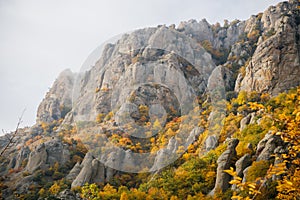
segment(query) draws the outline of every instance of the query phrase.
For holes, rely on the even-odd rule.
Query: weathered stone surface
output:
[[[264,160],[268,160],[272,159],[276,149],[277,148],[280,146],[283,146],[283,142],[280,137],[272,134],[266,134],[266,136],[261,140],[257,146],[256,157],[257,155],[257,161]]]
[[[243,178],[242,182],[246,182],[247,180],[246,179],[248,171],[249,170],[251,166],[247,167],[245,170],[244,168],[243,174]]]
[[[203,133],[204,129],[200,127],[198,127],[198,126],[194,128],[190,133],[187,139],[186,140],[185,146],[187,147],[188,146],[196,141],[200,135],[201,134]],[[172,149],[176,149],[179,147],[177,146],[178,147],[174,148]]]
[[[23,147],[18,154],[16,158],[16,163],[14,168],[17,169],[21,167],[22,166],[22,162],[29,157],[30,151],[31,150],[27,147]]]
[[[300,33],[298,15],[299,17],[299,9],[297,9],[297,3],[292,4],[287,2],[283,2],[275,6],[270,7],[263,15],[260,22],[261,25],[262,35],[257,44],[257,47],[250,62],[247,66],[245,76],[240,83],[236,83],[237,89],[236,91],[246,90],[247,91],[268,92],[275,95],[292,87],[299,85],[300,81],[300,61],[299,55],[300,50],[299,45],[299,35]]]
[[[236,168],[236,172],[239,177],[244,178],[244,173],[243,173],[245,169],[251,165],[251,163],[252,163],[250,154],[247,154],[245,155],[238,160],[235,164]],[[231,187],[232,190],[237,190],[237,185],[235,184],[234,183]]]
[[[39,168],[44,166],[46,164],[47,158],[47,153],[46,148],[44,143],[36,147],[36,149],[30,153],[28,163],[26,167],[26,170],[30,172],[32,172]]]
[[[232,72],[227,68],[223,66],[219,66],[215,68],[212,73],[208,80],[208,86],[207,86],[209,91],[213,91],[217,89],[222,90],[225,92],[225,90],[232,90],[234,87],[235,82],[234,81]]]
[[[80,164],[81,163],[76,163],[75,165],[66,177],[66,179],[72,182],[73,182],[80,172],[82,168]]]
[[[67,146],[66,146],[62,143],[60,139],[55,139],[45,142],[46,149],[47,153],[47,159],[46,163],[50,165],[54,165],[57,162],[62,165],[66,163],[69,159],[70,161],[70,153]]]
[[[210,42],[213,46],[215,48],[228,48],[236,42],[238,41],[239,37],[244,31],[245,26],[245,22],[236,21],[236,23],[232,23],[227,27],[223,27],[217,30],[213,30],[213,27],[204,19],[198,22],[195,20],[190,20],[186,22],[181,22],[178,27],[177,30],[181,32],[183,32],[190,37],[194,38],[198,41],[202,41],[206,40]]]
[[[84,158],[84,159],[81,164],[81,168],[80,172],[72,183],[72,187],[81,186],[82,186],[86,183],[89,183],[92,177],[92,162],[94,158],[93,157],[90,153],[87,153]],[[79,167],[77,167],[76,171],[77,171]]]
[[[105,167],[99,160],[95,159],[92,162],[92,169],[93,175],[92,173],[92,178],[91,182],[99,183],[103,183],[105,181],[106,175]]]
[[[214,37],[213,36],[213,32],[211,27],[209,23],[204,19],[198,22],[195,20],[190,20],[187,22],[181,22],[179,25],[177,29],[180,31],[182,31],[186,34],[194,38],[199,41],[207,40],[209,41],[213,41]]]
[[[243,177],[243,172],[247,167],[251,165],[252,161],[251,160],[251,156],[248,154],[246,154],[238,160],[235,165],[236,166],[236,170],[237,174],[239,177]]]
[[[230,186],[229,182],[231,178],[231,177],[229,174],[224,172],[224,170],[231,168],[229,167],[233,165],[233,161],[236,156],[236,151],[235,149],[239,142],[239,140],[237,139],[233,139],[228,142],[228,146],[226,150],[221,155],[218,159],[217,162],[218,165],[217,172],[215,187],[214,188],[210,194],[215,194],[213,193],[217,190],[226,191]]]
[[[158,28],[148,28],[135,31],[130,34],[126,34],[115,44],[106,46],[101,57],[93,68],[81,75],[81,81],[78,85],[78,97],[75,101],[74,113],[76,113],[75,120],[87,121],[95,119],[97,113],[106,113],[115,108],[121,108],[125,111],[130,107],[123,107],[122,105],[128,103],[158,103],[167,109],[166,102],[170,106],[177,105],[176,101],[170,101],[176,97],[178,102],[185,104],[192,95],[203,93],[206,89],[208,78],[215,66],[210,55],[202,47],[189,37],[175,30],[162,26]],[[139,91],[145,91],[150,93],[149,97],[153,95],[157,96],[157,102],[153,102],[156,98],[151,99],[147,102]],[[129,97],[133,97],[135,93],[136,97],[132,102],[128,102]],[[164,95],[170,94],[165,98],[160,98],[162,91]],[[99,92],[95,93],[95,88],[99,88]]]
[[[70,158],[70,154],[68,149],[63,144],[59,139],[55,139],[48,141],[37,146],[30,154],[28,159],[28,163],[26,167],[26,171],[32,172],[39,168],[45,167],[50,165],[50,166],[55,164],[56,162],[62,165],[66,163]]]
[[[16,164],[16,156],[13,156],[10,160],[10,161],[7,168],[10,169],[14,168]]]
[[[247,116],[243,118],[240,122],[240,131],[244,130],[249,123],[251,119],[251,117],[252,116],[248,115]]]
[[[205,149],[206,151],[210,151],[212,149],[216,148],[218,144],[218,141],[216,136],[215,135],[211,135],[210,137],[209,135],[205,141]]]
[[[64,117],[71,109],[72,107],[72,92],[75,75],[69,70],[66,70],[62,72],[54,83],[50,90],[39,106],[38,108],[37,117],[37,122],[45,122],[49,123],[53,121],[53,120],[57,120]]]
[[[71,181],[73,178],[72,187],[81,186],[82,186],[86,183],[103,183],[105,180],[107,176],[107,172],[105,167],[103,163],[102,163],[98,160],[94,158],[92,154],[88,152],[80,165],[77,163],[74,167],[69,174],[67,178]]]

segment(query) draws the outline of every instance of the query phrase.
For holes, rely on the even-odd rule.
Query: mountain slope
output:
[[[245,21],[226,22],[223,27],[219,24],[211,25],[206,20],[182,22],[177,28],[173,25],[141,29],[124,35],[114,44],[106,43],[96,64],[76,75],[68,70],[62,72],[40,105],[37,114],[37,123],[32,127],[19,130],[12,147],[5,151],[1,159],[0,176],[1,199],[43,199],[47,198],[70,199],[147,199],[229,199],[233,195],[275,198],[297,197],[299,190],[299,148],[298,139],[299,89],[300,73],[300,34],[299,1],[291,0],[269,8],[263,13],[258,14]],[[3,148],[9,141],[6,136],[0,138],[0,147]],[[246,192],[239,192],[242,187],[246,188]],[[234,185],[230,185],[230,180],[235,180]]]

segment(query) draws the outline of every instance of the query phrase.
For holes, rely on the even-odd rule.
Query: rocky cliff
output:
[[[257,37],[257,46],[253,54],[251,59],[247,62],[245,71],[243,74],[239,74],[239,78],[236,84],[236,91],[242,91],[240,90],[265,92],[275,94],[284,91],[289,88],[299,85],[299,77],[300,73],[299,69],[300,63],[299,59],[300,57],[300,31],[299,26],[300,22],[299,15],[299,10],[296,3],[292,4],[287,2],[284,2],[271,7],[257,18],[256,26],[256,30],[250,30],[247,34],[253,34],[253,36]]]
[[[80,198],[67,189],[59,195],[54,186],[60,184],[61,189],[82,187],[85,183],[110,183],[118,185],[123,178],[136,185],[142,184],[135,178],[126,178],[126,173],[146,172],[151,174],[151,180],[167,166],[174,163],[173,167],[181,170],[185,167],[183,163],[193,156],[214,155],[209,158],[214,179],[202,192],[212,195],[218,191],[226,192],[229,188],[236,189],[236,185],[230,186],[231,176],[223,171],[233,166],[240,177],[245,177],[253,162],[277,163],[273,160],[273,155],[287,153],[287,144],[271,132],[258,128],[268,115],[263,112],[263,108],[255,110],[246,103],[247,98],[241,94],[250,94],[249,100],[259,104],[266,101],[259,95],[272,96],[300,85],[300,23],[299,2],[290,0],[268,8],[265,12],[254,15],[245,21],[236,20],[232,22],[225,21],[224,25],[210,24],[204,19],[200,21],[192,20],[175,25],[141,29],[123,35],[116,43],[106,43],[95,65],[76,74],[68,70],[61,73],[39,106],[37,113],[37,123],[32,127],[19,130],[19,134],[13,140],[12,147],[3,153],[0,167],[2,196],[8,199],[18,195],[24,195],[25,191],[32,189],[32,198],[42,186],[55,196],[70,196],[71,200]],[[253,132],[260,134],[244,147],[239,146],[245,144],[233,137],[252,137]],[[0,148],[7,146],[12,133],[0,138]],[[229,126],[224,118],[229,116],[233,122]],[[39,195],[41,199],[44,194],[39,190]],[[47,182],[51,182],[53,187],[47,186]],[[240,155],[241,147],[245,152]],[[202,177],[203,182],[208,181]]]
[[[49,123],[55,120],[57,120],[65,117],[66,114],[71,110],[72,106],[72,96],[74,80],[76,76],[76,75],[69,70],[64,70],[66,71],[61,72],[57,79],[41,103],[38,108],[37,115],[37,123],[45,122]]]

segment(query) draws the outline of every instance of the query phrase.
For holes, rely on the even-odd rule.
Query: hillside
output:
[[[175,25],[165,25],[137,30],[123,35],[116,43],[106,43],[95,65],[76,73],[66,70],[60,74],[38,108],[36,124],[29,128],[24,128],[0,137],[1,160],[0,165],[0,199],[173,199],[299,199],[300,193],[300,62],[300,1],[291,0],[269,7],[266,11],[252,16],[246,21],[225,21],[224,25],[210,24],[204,19],[200,21],[192,20]]]

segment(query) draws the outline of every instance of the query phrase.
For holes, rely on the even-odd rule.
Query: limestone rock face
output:
[[[217,190],[226,191],[230,186],[229,182],[231,178],[231,176],[223,171],[226,170],[230,168],[231,165],[232,167],[234,157],[236,157],[236,151],[235,149],[239,142],[239,140],[237,139],[233,139],[229,141],[227,149],[226,149],[222,155],[218,158],[217,163],[218,164],[216,181],[215,186],[212,192],[210,193],[212,194]]]
[[[28,163],[26,167],[26,170],[30,172],[32,172],[41,167],[45,165],[47,160],[47,154],[45,145],[44,143],[40,145],[34,150],[34,151],[30,153]]]
[[[299,17],[300,13],[296,3],[283,2],[271,7],[266,11],[263,14],[259,23],[258,23],[261,28],[262,33],[257,43],[257,47],[249,63],[246,67],[245,75],[243,79],[236,83],[236,91],[246,90],[247,91],[268,92],[275,95],[292,87],[299,85],[300,81],[300,38]]]
[[[169,141],[167,147],[159,150],[158,151],[155,158],[154,163],[150,171],[155,171],[159,170],[164,167],[165,167],[165,164],[169,161],[173,159],[171,158],[176,156],[176,150],[178,149],[178,145],[176,140],[173,136]]]
[[[80,164],[81,163],[76,163],[75,165],[66,177],[67,180],[73,182],[76,178],[80,172],[82,168]]]
[[[18,154],[16,158],[16,163],[14,167],[16,169],[20,168],[22,166],[22,162],[29,157],[30,151],[31,150],[27,147],[23,147]]]
[[[240,129],[241,131],[245,129],[248,124],[252,124],[256,121],[254,120],[255,116],[255,112],[249,114],[240,121]]]
[[[206,151],[210,151],[212,149],[216,148],[218,144],[218,141],[216,136],[215,135],[211,135],[210,137],[209,135],[205,141],[205,149]]]
[[[257,161],[264,160],[268,160],[272,159],[276,149],[283,146],[283,142],[280,137],[272,134],[266,134],[266,136],[261,140],[257,146],[257,152],[256,150],[257,159],[256,159]]]
[[[214,40],[213,33],[211,26],[204,18],[203,20],[202,20],[198,22],[195,20],[190,20],[187,22],[181,22],[178,27],[177,29],[180,31],[183,31],[184,33],[193,37],[199,41],[208,40],[208,41],[212,41]]]
[[[226,89],[229,90],[233,88],[234,88],[234,81],[232,72],[227,68],[221,65],[214,69],[208,81],[208,86],[207,86],[209,91],[212,91],[216,89],[216,87],[222,87],[225,92]]]
[[[243,172],[247,167],[251,165],[252,161],[251,163],[251,156],[248,154],[245,155],[238,160],[235,165],[236,166],[236,170],[237,174],[239,177],[243,177]]]
[[[242,182],[246,182],[247,180],[246,181],[247,174],[250,168],[250,166],[248,167],[245,169],[244,168],[243,174],[243,178]]]
[[[161,149],[157,151],[154,161],[154,162],[150,170],[151,171],[156,171],[161,169],[167,165],[169,161],[170,163],[174,161],[180,156],[177,152],[180,143],[178,141],[175,137],[171,137],[169,141],[168,140],[168,145],[164,148]],[[201,133],[203,133],[204,129],[199,127],[195,127],[189,134],[189,135],[186,139],[184,144],[183,144],[186,149],[189,145],[194,143],[198,138]]]
[[[39,168],[43,168],[47,166],[52,166],[57,162],[60,164],[65,164],[69,159],[70,161],[70,155],[69,150],[65,147],[61,141],[57,139],[53,139],[53,140],[48,141],[37,146],[30,154],[28,159],[28,163],[26,167],[26,171],[32,172]]]
[[[72,107],[72,92],[75,75],[69,70],[64,70],[59,76],[41,103],[38,108],[37,115],[37,122],[45,122],[49,123],[53,121],[53,120],[57,120],[64,117],[71,109]]]
[[[54,140],[47,141],[45,144],[46,149],[47,153],[47,164],[52,165],[54,165],[56,161],[57,162],[60,164],[65,164],[69,159],[70,161],[70,153],[66,146],[58,139],[52,139]]]
[[[84,159],[81,164],[81,169],[77,177],[76,178],[72,183],[72,187],[81,186],[85,184],[85,183],[89,183],[91,178],[92,178],[92,162],[94,158],[93,157],[90,153],[87,153],[84,158]],[[74,171],[76,171],[78,170],[75,170],[73,167]],[[78,168],[78,166],[75,167]]]
[[[228,25],[228,27],[221,28],[218,30],[214,30],[214,28],[204,19],[198,22],[195,20],[190,20],[187,22],[181,22],[178,27],[177,30],[183,32],[189,36],[194,38],[198,41],[202,41],[206,40],[210,42],[213,46],[215,48],[228,48],[232,45],[239,40],[240,35],[243,34],[245,26],[245,22],[241,22],[237,21],[234,23]]]
[[[180,103],[184,103],[189,96],[203,93],[207,86],[208,79],[215,66],[210,54],[205,51],[202,47],[191,38],[184,34],[164,26],[157,28],[148,28],[135,31],[129,34],[125,34],[116,44],[108,44],[104,49],[101,57],[91,69],[81,74],[79,80],[80,80],[75,89],[78,93],[78,97],[75,102],[74,112],[76,120],[85,121],[93,120],[94,121],[97,113],[107,113],[116,108],[129,109],[135,109],[132,107],[122,107],[122,105],[130,103],[139,105],[140,103],[151,104],[160,104],[167,107],[166,102],[170,106],[178,107],[178,102],[174,101],[175,97]],[[148,100],[142,96],[148,93],[148,97],[153,97]],[[162,99],[161,93],[169,95]],[[129,98],[132,102],[127,102]],[[137,97],[135,99],[129,97]]]
[[[81,164],[76,164],[73,168],[69,174],[67,178],[70,180],[73,180],[72,185],[72,187],[81,186],[82,186],[86,183],[102,183],[105,181],[106,175],[106,170],[104,165],[98,160],[93,157],[91,153],[87,153],[84,159]],[[73,178],[76,177],[75,179]]]
[[[186,140],[186,146],[187,146],[193,143],[198,139],[199,135],[203,133],[204,129],[199,127],[195,127],[190,133],[187,139]],[[178,148],[177,146],[176,149]]]

